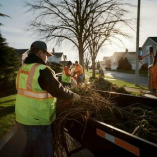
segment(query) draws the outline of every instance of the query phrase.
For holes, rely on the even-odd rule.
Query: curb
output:
[[[14,135],[16,132],[18,128],[16,124],[4,137],[0,140],[0,152],[2,149]]]

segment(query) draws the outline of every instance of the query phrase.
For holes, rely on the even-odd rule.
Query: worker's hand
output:
[[[81,101],[79,100],[81,100],[79,95],[75,93],[73,94],[72,103],[77,103]]]

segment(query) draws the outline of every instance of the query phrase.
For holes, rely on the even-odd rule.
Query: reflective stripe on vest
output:
[[[28,90],[32,90],[33,76],[34,78],[35,71],[38,66],[40,66],[40,64],[37,64],[33,65],[29,73],[29,76],[27,80],[27,88]]]
[[[34,92],[22,89],[18,89],[17,93],[21,95],[23,95],[31,98],[42,99],[52,98],[54,97],[50,94],[46,92]]]
[[[53,98],[53,96],[47,92],[34,92],[32,89],[33,78],[37,67],[41,65],[39,64],[37,64],[37,63],[33,65],[29,72],[27,71],[25,71],[21,68],[23,68],[24,64],[22,66],[19,71],[17,78],[17,93],[21,95],[23,95],[27,97],[39,99],[42,99]],[[24,74],[28,75],[27,83],[26,88],[28,89],[24,90],[26,89],[20,89],[19,86],[19,79],[20,73],[24,73]]]

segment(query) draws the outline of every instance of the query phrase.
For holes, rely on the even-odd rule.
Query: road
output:
[[[110,76],[118,80],[122,80],[127,82],[132,83],[134,84],[135,82],[135,74],[130,74],[118,72],[112,71],[105,71],[105,75],[108,76]],[[148,77],[140,76],[139,77],[139,85],[142,86],[148,87]]]

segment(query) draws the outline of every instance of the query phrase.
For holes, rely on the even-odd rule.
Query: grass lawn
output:
[[[111,80],[113,79],[109,80],[110,82],[119,86],[127,87],[139,89],[143,89],[147,90],[149,88],[142,86],[135,86],[135,84],[129,83],[124,81],[118,80],[113,80],[115,79]],[[106,76],[105,78],[107,78]]]
[[[5,97],[0,98],[0,140],[15,124],[15,102],[16,94],[12,95]]]
[[[148,88],[143,86],[138,86],[138,87],[134,85],[136,84],[126,82],[124,81],[113,79],[113,77],[111,76],[105,76],[105,80],[106,79],[112,83],[120,87],[126,87],[138,89],[144,90],[148,90]],[[90,71],[87,72],[86,70],[86,74],[90,77],[92,76],[92,72]],[[131,92],[132,95],[141,95],[141,93],[137,92]],[[96,77],[99,77],[99,74],[96,74]]]

